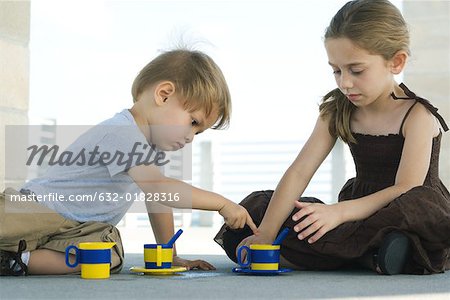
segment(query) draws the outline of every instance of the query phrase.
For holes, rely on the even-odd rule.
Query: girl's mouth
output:
[[[347,97],[350,101],[354,101],[358,100],[358,99],[360,96],[360,94],[348,94],[346,95]]]

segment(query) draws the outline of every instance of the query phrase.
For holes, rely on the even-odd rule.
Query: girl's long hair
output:
[[[332,136],[341,138],[344,142],[349,143],[349,142],[356,143],[356,141],[353,136],[351,132],[350,123],[350,119],[353,112],[356,108],[338,88],[336,88],[325,95],[322,102],[319,107],[321,117],[329,120],[329,131]]]

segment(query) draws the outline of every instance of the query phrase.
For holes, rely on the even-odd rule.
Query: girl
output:
[[[230,258],[236,261],[235,251],[238,246],[259,243],[272,243],[282,227],[292,228],[282,247],[282,264],[299,269],[336,269],[349,264],[360,263],[384,274],[412,273],[419,274],[442,272],[449,267],[450,227],[450,194],[438,177],[438,163],[441,134],[440,125],[447,132],[447,125],[434,107],[426,100],[417,96],[404,85],[394,82],[394,76],[402,71],[409,54],[409,36],[406,23],[398,9],[387,0],[354,0],[344,5],[333,18],[325,34],[325,46],[338,88],[325,95],[319,108],[320,113],[313,132],[296,159],[283,176],[275,191],[254,192],[240,203],[247,208],[258,227],[258,235],[253,235],[249,229],[232,230],[224,226],[215,239],[224,248]],[[356,167],[356,177],[348,181],[341,190],[336,204],[326,205],[317,199],[301,197],[312,176],[333,148],[338,137],[349,145]]]

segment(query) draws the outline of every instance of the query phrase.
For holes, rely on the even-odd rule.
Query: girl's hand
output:
[[[309,243],[313,243],[320,239],[325,234],[329,231],[335,228],[344,222],[342,215],[340,203],[330,205],[315,203],[311,203],[295,201],[295,206],[300,209],[298,212],[293,215],[292,220],[297,221],[305,217],[301,222],[294,226],[294,231],[299,232],[298,238],[302,240],[313,234],[308,240]]]
[[[236,204],[231,201],[227,201],[223,207],[218,211],[224,218],[226,225],[233,229],[243,228],[247,224],[250,228],[254,234],[257,234],[257,227],[254,223],[251,217],[243,206]]]
[[[237,248],[238,248],[245,245],[245,246],[249,246],[253,244],[272,244],[274,240],[275,239],[269,238],[271,237],[266,236],[261,232],[259,232],[258,235],[253,235],[249,236],[241,241]]]
[[[202,260],[188,260],[181,258],[177,256],[173,256],[173,265],[178,266],[186,267],[189,270],[193,269],[208,270],[213,270],[217,269],[214,266],[207,262]]]
[[[265,235],[261,232],[259,232],[258,235],[253,235],[249,236],[241,241],[241,243],[237,246],[236,251],[236,255],[237,257],[237,252],[240,247],[245,246],[249,247],[250,245],[255,244],[272,244],[274,240],[274,239],[269,237]],[[242,260],[245,260],[247,254],[244,250],[242,253]]]

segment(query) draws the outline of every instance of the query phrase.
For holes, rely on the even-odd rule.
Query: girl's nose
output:
[[[351,77],[349,74],[344,74],[344,71],[341,75],[340,80],[340,85],[341,89],[346,90],[347,90],[353,87],[353,85]]]

